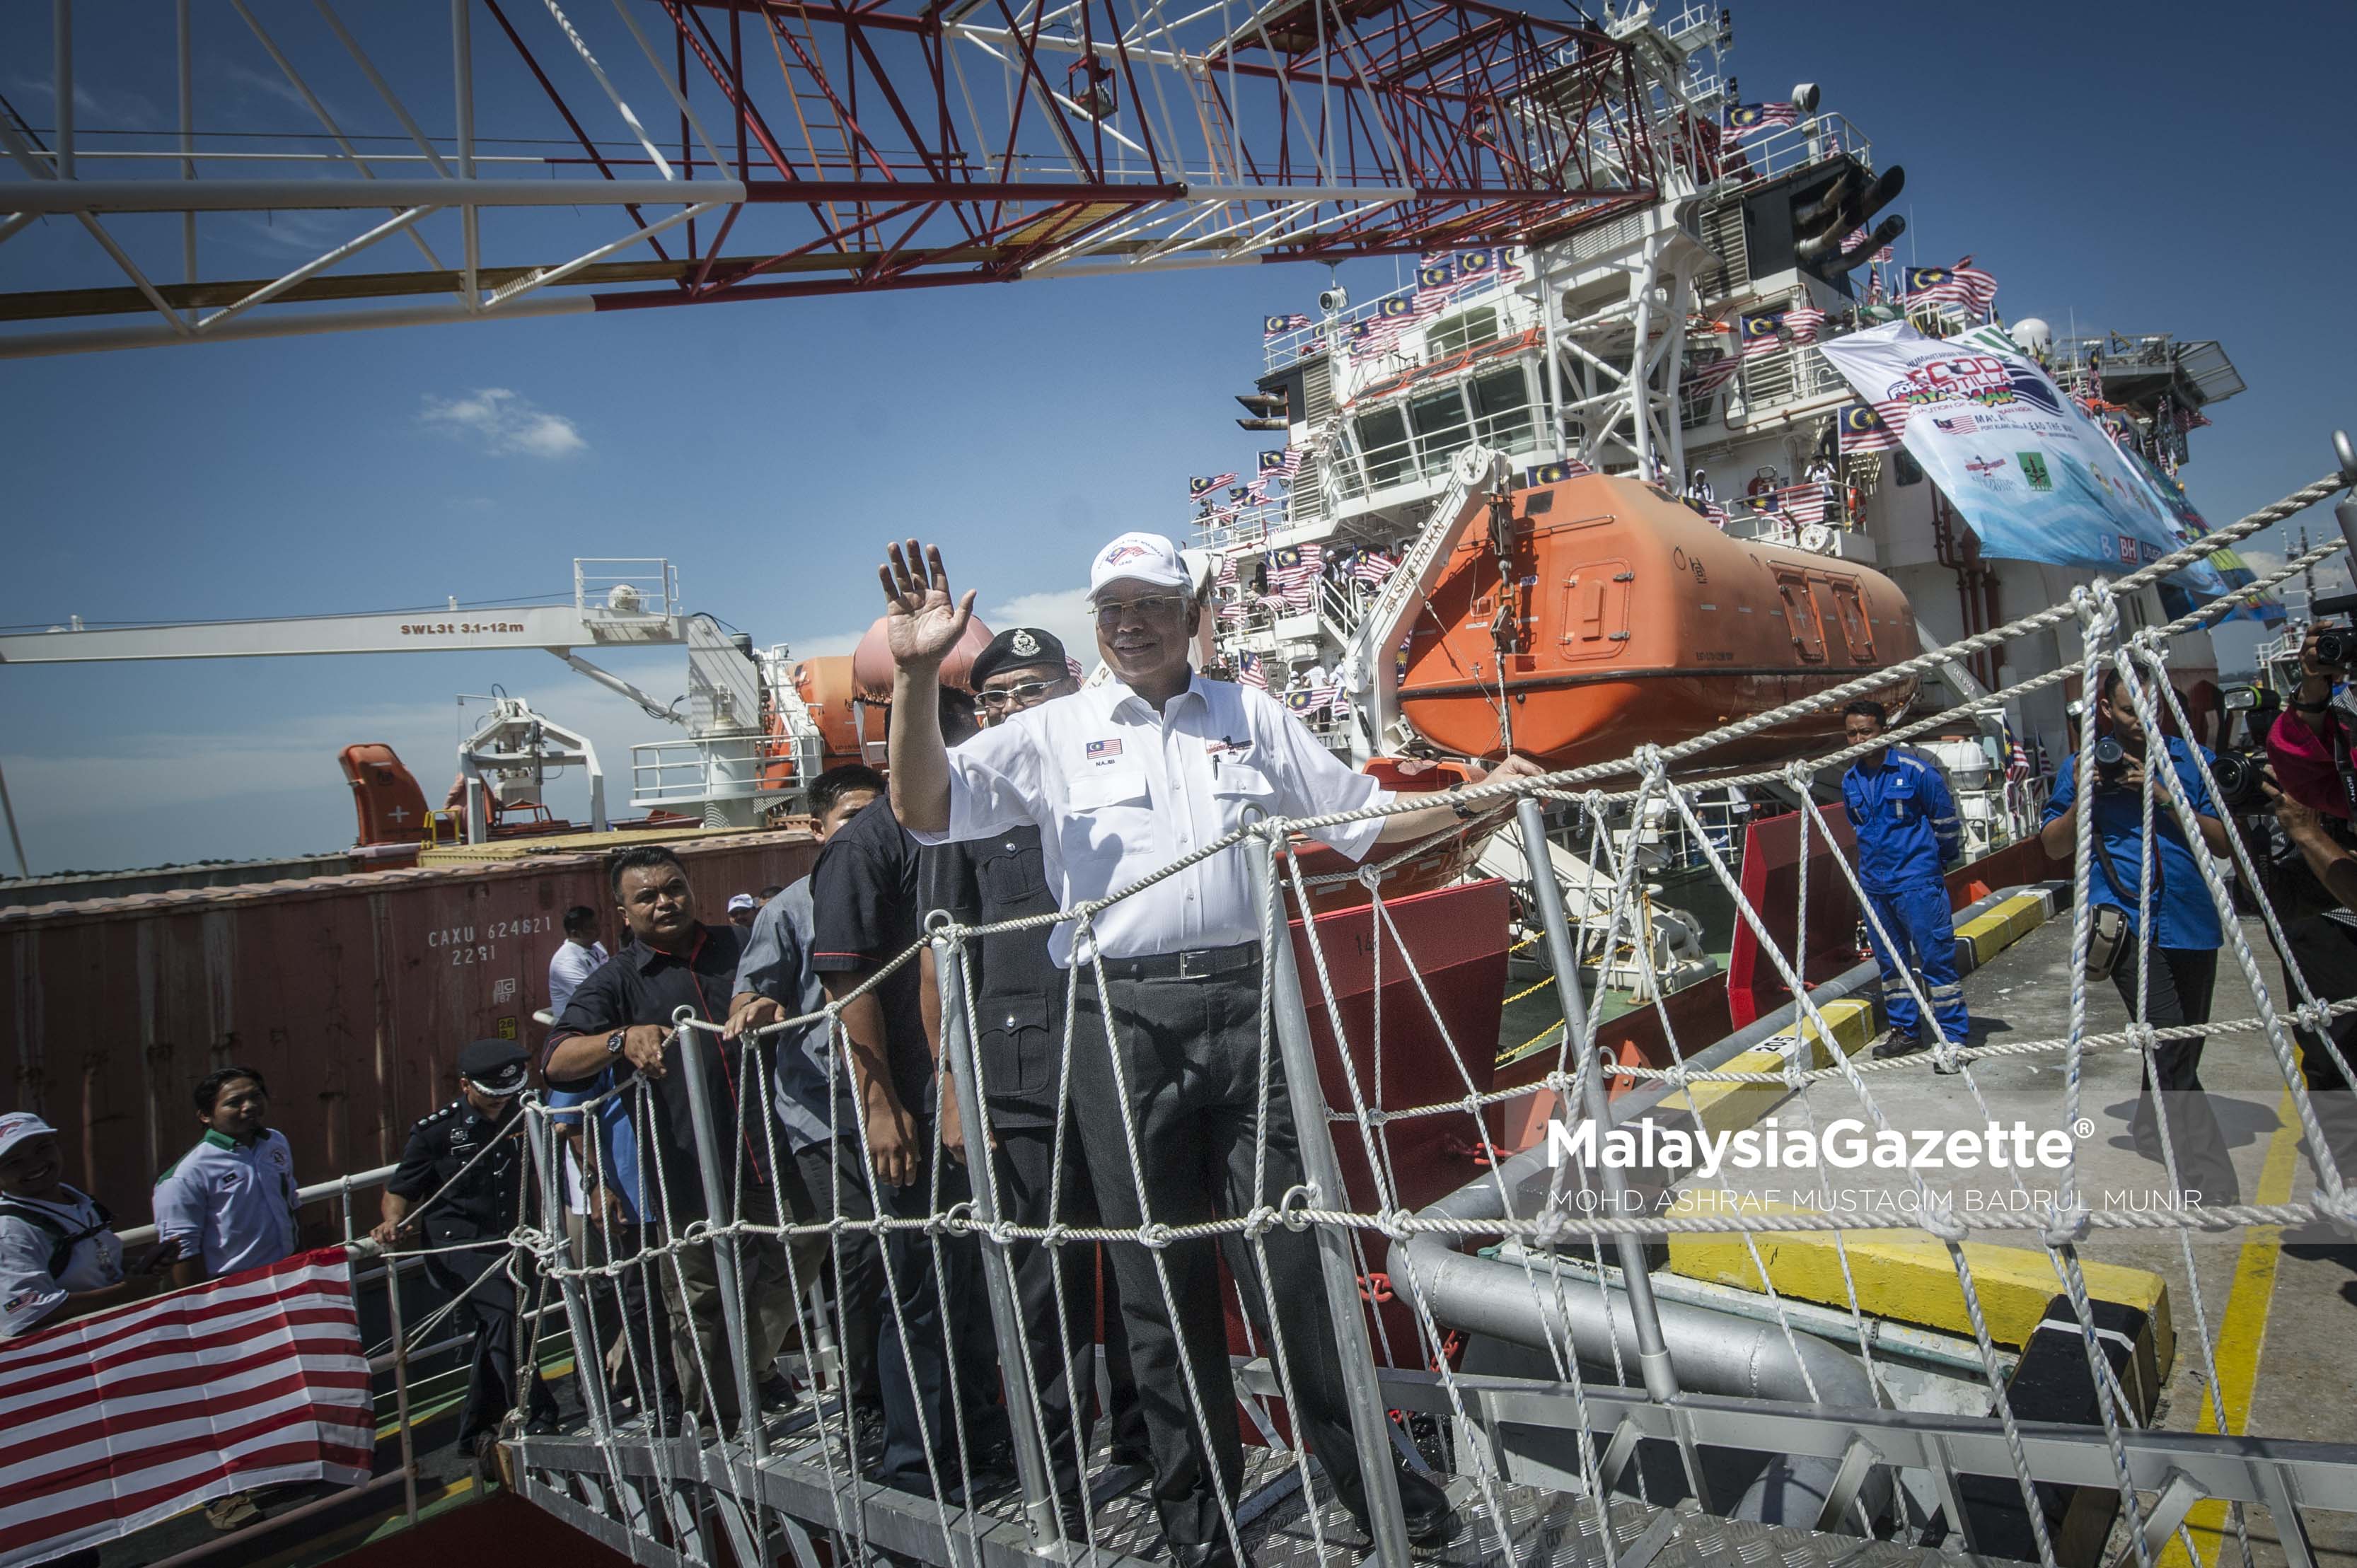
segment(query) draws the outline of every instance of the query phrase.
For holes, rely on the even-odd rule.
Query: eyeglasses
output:
[[[1095,618],[1100,626],[1114,624],[1126,618],[1175,618],[1188,602],[1184,596],[1173,595],[1149,596],[1128,601],[1103,601],[1094,607]]]
[[[1028,703],[1041,700],[1057,682],[1047,681],[1021,682],[1007,687],[983,691],[976,693],[974,705],[977,712],[994,711],[1006,707],[1011,702]]]

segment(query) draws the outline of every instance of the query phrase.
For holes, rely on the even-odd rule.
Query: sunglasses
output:
[[[1041,700],[1056,682],[1045,681],[1029,681],[1017,683],[1008,687],[985,691],[976,693],[974,705],[977,712],[994,711],[1007,706],[1011,700],[1028,703]]]
[[[1095,618],[1100,626],[1115,624],[1126,618],[1155,618],[1174,617],[1181,611],[1187,602],[1183,595],[1148,596],[1128,601],[1104,601],[1094,606]]]

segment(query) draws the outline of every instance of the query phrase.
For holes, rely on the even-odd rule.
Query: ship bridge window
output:
[[[1499,335],[1499,314],[1495,306],[1470,309],[1436,324],[1426,333],[1427,360],[1436,363],[1473,347],[1494,340]]]
[[[1473,438],[1464,398],[1458,388],[1452,387],[1414,398],[1407,406],[1420,455],[1423,472],[1428,476],[1444,472],[1450,454],[1470,444]]]
[[[1529,390],[1523,368],[1516,365],[1484,375],[1471,381],[1467,390],[1473,412],[1478,440],[1494,449],[1517,455],[1535,450],[1536,441]]]
[[[1355,420],[1355,438],[1364,465],[1368,488],[1377,489],[1406,481],[1415,474],[1415,456],[1408,440],[1405,418],[1397,406],[1370,412]]]

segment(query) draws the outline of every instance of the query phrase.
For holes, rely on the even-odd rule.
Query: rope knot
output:
[[[1046,1233],[1040,1240],[1041,1244],[1051,1249],[1060,1247],[1071,1240],[1071,1228],[1060,1220],[1049,1226]]]
[[[2047,1246],[2054,1248],[2082,1244],[2089,1238],[2092,1229],[2090,1212],[2084,1204],[2074,1198],[2069,1208],[2050,1208],[2047,1209],[2040,1237]]]
[[[1405,1242],[1414,1232],[1410,1223],[1414,1215],[1407,1209],[1403,1208],[1381,1212],[1376,1216],[1374,1225],[1379,1232],[1394,1242]]]
[[[2357,1192],[2345,1187],[2336,1193],[2319,1191],[2312,1195],[2309,1201],[2312,1208],[2330,1221],[2346,1234],[2357,1235]]]
[[[1157,1221],[1145,1224],[1139,1228],[1136,1239],[1139,1244],[1152,1251],[1159,1251],[1168,1247],[1174,1239],[1171,1228],[1166,1224]]]
[[[1951,1200],[1937,1196],[1929,1197],[1922,1207],[1918,1219],[1921,1227],[1938,1240],[1952,1245],[1963,1244],[1970,1236],[1969,1228],[1956,1216]]]

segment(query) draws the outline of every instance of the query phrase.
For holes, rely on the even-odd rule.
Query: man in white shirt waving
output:
[[[1371,778],[1350,770],[1265,693],[1195,675],[1188,657],[1200,618],[1192,578],[1169,539],[1134,532],[1114,540],[1092,558],[1090,588],[1100,652],[1115,680],[1026,710],[950,753],[936,721],[939,664],[967,629],[974,595],[954,601],[937,549],[894,545],[882,575],[896,678],[889,732],[890,794],[901,823],[922,843],[973,839],[1030,823],[1039,827],[1048,885],[1065,908],[1119,890],[1260,816],[1303,817],[1354,810],[1389,799]],[[1185,1225],[1278,1203],[1304,1176],[1280,1063],[1261,1082],[1260,886],[1241,844],[1168,876],[1093,918],[1089,952],[1071,921],[1054,928],[1049,956],[1060,966],[1101,964],[1105,988],[1083,975],[1074,1026],[1071,1099],[1106,1225]],[[1178,1321],[1171,1322],[1154,1252],[1132,1242],[1111,1247],[1153,1452],[1154,1496],[1177,1561],[1188,1568],[1227,1568],[1234,1562],[1222,1515],[1240,1499],[1241,1461],[1214,1242],[1190,1240],[1161,1248]],[[1279,1227],[1266,1235],[1268,1284],[1298,1402],[1296,1421],[1362,1529],[1368,1511],[1313,1235]],[[1410,843],[1480,814],[1446,806],[1317,830],[1314,835],[1356,860],[1379,844]],[[1448,1532],[1452,1511],[1437,1485],[1403,1468],[1400,1487],[1411,1541],[1426,1544]],[[1509,756],[1493,776],[1535,776],[1537,765]],[[1265,1116],[1265,1165],[1255,1138]]]

